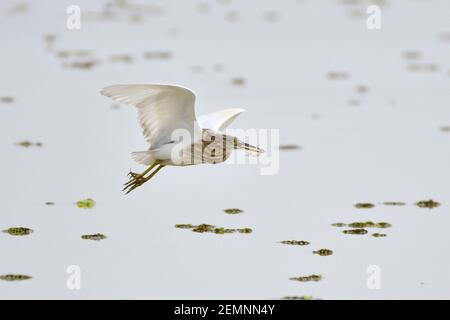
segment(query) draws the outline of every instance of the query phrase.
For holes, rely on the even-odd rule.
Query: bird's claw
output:
[[[133,178],[128,181],[122,191],[126,191],[126,195],[127,194],[138,187],[145,183],[148,180],[140,176],[139,177]]]

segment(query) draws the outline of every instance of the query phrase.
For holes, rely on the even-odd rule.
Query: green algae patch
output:
[[[344,230],[341,232],[345,234],[358,235],[364,235],[368,233],[369,232],[365,229],[350,229],[348,230]]]
[[[383,205],[390,206],[404,206],[407,204],[403,202],[399,202],[389,201],[387,202],[383,202]]]
[[[82,234],[81,239],[88,240],[98,241],[106,239],[107,237],[106,235],[99,233],[95,233],[97,234],[89,234],[83,235]]]
[[[321,275],[313,274],[308,276],[292,277],[288,279],[290,280],[302,282],[317,282],[323,279]]]
[[[191,224],[177,224],[176,223],[175,228],[184,229],[189,229],[194,232],[201,233],[209,233],[222,234],[239,233],[248,234],[253,232],[254,231],[250,228],[230,228],[218,227],[214,225],[206,224],[193,225]]]
[[[307,241],[299,240],[284,240],[279,242],[280,243],[288,245],[292,245],[303,246],[311,244]]]
[[[16,145],[22,147],[27,148],[35,146],[36,147],[42,147],[43,145],[43,143],[39,142],[31,142],[27,140],[23,141],[16,143]]]
[[[427,208],[432,209],[440,206],[440,203],[437,202],[430,199],[431,200],[420,201],[416,203],[417,206],[421,208]]]
[[[76,204],[78,208],[89,209],[93,208],[95,205],[95,201],[93,199],[87,198],[88,199],[81,200],[76,202]]]
[[[320,256],[329,256],[333,254],[333,251],[329,249],[320,249],[312,252],[314,253],[312,254],[316,254]]]
[[[388,235],[381,233],[373,233],[372,236],[378,238],[382,237],[386,237]]]
[[[337,223],[333,223],[332,226],[335,227],[346,227],[347,225],[347,224],[339,222]]]
[[[191,229],[195,227],[194,225],[190,224],[176,224],[175,226],[176,228],[185,229]]]
[[[242,233],[247,234],[251,233],[254,231],[250,228],[243,228],[239,229],[236,229],[238,233]]]
[[[32,229],[23,227],[12,227],[7,229],[2,231],[2,232],[7,233],[13,236],[24,236],[29,235],[34,232]]]
[[[359,209],[367,209],[374,208],[375,206],[374,204],[370,203],[358,203],[353,206]]]
[[[20,281],[32,279],[32,277],[27,275],[15,274],[6,274],[4,275],[0,275],[0,280],[7,281]]]
[[[227,214],[238,214],[244,212],[243,210],[236,208],[231,208],[227,209],[222,210]]]
[[[351,228],[356,228],[360,229],[365,228],[389,228],[393,226],[390,223],[386,222],[380,222],[376,223],[371,221],[367,221],[365,222],[357,222],[349,223],[347,226]]]

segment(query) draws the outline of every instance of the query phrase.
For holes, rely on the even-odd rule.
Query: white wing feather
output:
[[[113,85],[102,89],[101,94],[111,98],[117,102],[132,105],[136,107],[138,111],[138,118],[143,129],[143,133],[146,139],[151,145],[151,149],[155,149],[173,140],[172,133],[177,129],[184,129],[188,130],[192,137],[198,136],[201,137],[201,129],[196,119],[195,112],[195,94],[188,89],[179,86],[169,85],[149,84],[147,85]]]
[[[198,117],[198,122],[202,128],[206,129],[210,129],[216,132],[222,131],[228,127],[234,120],[238,116],[246,110],[238,108],[233,108],[231,109],[227,109],[211,113],[204,115]]]

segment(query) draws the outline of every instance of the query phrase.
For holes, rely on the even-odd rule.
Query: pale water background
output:
[[[27,12],[8,13],[17,1],[0,2],[0,96],[14,96],[15,103],[0,103],[1,196],[0,229],[23,225],[36,231],[26,238],[0,233],[0,274],[19,273],[33,276],[32,281],[0,282],[0,298],[65,298],[163,299],[170,298],[281,298],[288,295],[310,295],[321,299],[450,298],[450,214],[450,133],[441,132],[438,127],[450,125],[450,44],[438,36],[450,32],[450,2],[445,0],[388,0],[382,7],[382,30],[367,30],[365,9],[370,1],[345,4],[341,1],[256,0],[252,1],[149,1],[162,7],[161,12],[144,15],[142,23],[130,23],[124,18],[103,21],[86,14],[80,31],[66,30],[66,6],[77,3],[83,11],[100,11],[104,1],[23,1],[29,4]],[[113,83],[179,83],[196,91],[198,114],[230,107],[247,108],[232,128],[280,128],[280,143],[299,144],[302,150],[280,152],[280,172],[273,176],[261,176],[257,165],[230,165],[165,168],[153,180],[126,197],[120,190],[129,169],[142,170],[128,157],[130,152],[147,148],[132,107],[111,108],[111,102],[99,94],[100,88]],[[385,238],[345,235],[330,223],[370,220],[393,223]],[[63,68],[56,50],[92,50],[101,63],[90,70]],[[208,223],[226,227],[252,227],[253,234],[200,234],[174,228],[177,223]],[[421,51],[422,58],[412,63],[435,63],[439,68],[433,72],[411,72],[402,54],[406,51]],[[81,290],[68,290],[66,269],[70,264],[81,267]],[[379,265],[381,272],[381,290],[369,290],[366,285],[369,265]],[[170,60],[147,60],[142,57],[144,51],[171,51]],[[299,283],[287,278],[315,273],[324,275],[321,282]],[[89,196],[98,202],[92,210],[78,209],[73,202]],[[413,203],[431,198],[443,204],[434,210],[417,208]],[[104,232],[109,238],[99,242],[79,239],[82,234]],[[115,54],[131,54],[134,63],[109,62],[108,57]],[[276,242],[289,239],[306,240],[312,244],[304,247],[286,246]],[[350,74],[349,80],[329,80],[326,73],[341,70]],[[13,144],[23,140],[44,142],[43,148],[22,148]],[[46,49],[43,37],[51,32],[58,36],[53,51]],[[333,256],[321,257],[310,253],[319,248],[332,248]],[[356,202],[373,202],[378,206],[364,211],[353,207]],[[383,201],[407,201],[406,207],[387,207],[378,204]],[[222,210],[233,206],[246,210],[241,215],[225,215]],[[245,78],[245,86],[231,85],[231,78]],[[356,86],[365,84],[370,90],[365,94],[357,94]],[[360,106],[348,105],[351,99],[359,99]],[[226,14],[238,17],[236,21],[226,20]],[[214,71],[215,64],[223,65],[223,71]],[[201,73],[191,70],[197,65],[203,68]],[[363,15],[350,14],[358,9]],[[55,206],[43,205],[54,200]]]

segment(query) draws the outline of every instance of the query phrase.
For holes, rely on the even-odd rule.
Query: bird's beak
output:
[[[240,142],[239,145],[240,148],[250,152],[253,152],[259,154],[259,153],[263,153],[266,152],[262,149],[258,147],[253,146],[249,144],[238,141]]]

